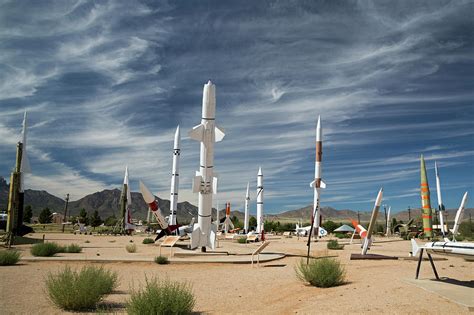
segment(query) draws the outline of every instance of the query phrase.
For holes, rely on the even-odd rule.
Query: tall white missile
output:
[[[27,153],[27,113],[25,110],[24,115],[24,117],[22,125],[23,126],[22,131],[22,151],[20,169],[21,176],[20,183],[20,192],[23,193],[24,191],[24,174],[27,173],[31,173],[31,170],[29,161]]]
[[[250,190],[249,183],[248,181],[247,187],[245,201],[245,209],[244,214],[245,212],[244,221],[244,232],[247,233],[248,233],[249,227],[249,210],[250,194]]]
[[[455,240],[455,237],[458,232],[460,224],[461,224],[464,213],[465,206],[467,201],[468,193],[469,192],[465,192],[465,194],[464,194],[459,208],[456,214],[455,219],[454,226],[452,231],[453,235],[453,240]]]
[[[320,116],[318,116],[316,131],[316,150],[315,167],[315,171],[314,180],[310,183],[310,187],[314,188],[313,210],[313,214],[312,221],[314,220],[313,226],[316,231],[315,233],[315,237],[319,236],[320,218],[320,188],[326,188],[325,182],[321,179],[322,159],[322,129],[321,125]]]
[[[263,175],[261,167],[260,167],[258,172],[257,179],[257,223],[256,232],[261,234],[264,229],[263,222],[264,200],[264,192],[263,179]]]
[[[215,85],[210,81],[204,85],[202,105],[202,114],[201,123],[193,128],[188,134],[193,139],[200,142],[200,170],[196,172],[193,182],[193,192],[199,194],[198,209],[198,222],[194,227],[191,237],[191,250],[200,247],[204,253],[207,247],[215,248],[216,226],[211,224],[212,202],[212,194],[217,192],[217,179],[214,175],[213,169],[214,155],[214,143],[223,140],[225,134],[223,130],[215,125],[215,114],[216,106]]]
[[[441,230],[443,237],[446,235],[445,227],[444,223],[444,219],[445,207],[442,201],[442,198],[440,186],[440,179],[437,164],[435,160],[435,169],[436,179],[437,197],[438,201],[439,219],[441,227]]]
[[[180,146],[180,128],[178,124],[175,134],[174,141],[173,155],[172,172],[171,182],[170,203],[170,208],[169,225],[176,225],[176,221],[178,199],[179,183],[179,168]]]
[[[122,196],[121,200],[123,209],[122,211],[123,217],[123,226],[125,231],[131,230],[135,230],[135,226],[132,222],[131,209],[132,203],[131,194],[131,190],[129,184],[129,178],[128,165],[125,170],[125,174],[123,184]]]
[[[372,213],[369,225],[367,232],[367,236],[364,240],[362,251],[362,255],[366,255],[367,251],[371,245],[372,241],[372,234],[375,227],[378,214],[382,202],[383,194],[383,188],[381,188],[378,193]]]

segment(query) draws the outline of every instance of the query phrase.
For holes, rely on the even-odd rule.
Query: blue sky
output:
[[[217,87],[217,123],[226,130],[226,138],[216,145],[215,166],[220,178],[219,200],[232,202],[234,208],[242,208],[247,180],[252,186],[252,212],[255,212],[256,175],[259,165],[263,168],[266,212],[278,212],[306,206],[312,202],[313,193],[309,186],[314,173],[314,136],[317,116],[321,114],[323,129],[323,175],[328,187],[322,194],[322,205],[342,209],[371,210],[378,188],[385,187],[384,202],[396,211],[419,206],[419,154],[425,154],[432,191],[432,204],[436,206],[434,159],[439,163],[445,204],[449,208],[457,208],[464,191],[474,192],[474,3],[470,1],[170,1],[0,1],[0,176],[8,177],[14,163],[15,145],[20,136],[23,110],[29,111],[29,154],[33,173],[27,177],[27,188],[46,190],[59,196],[70,193],[73,200],[98,190],[121,187],[125,164],[129,166],[132,189],[138,190],[138,179],[142,179],[162,198],[169,198],[173,134],[178,123],[183,133],[180,178],[181,182],[180,198],[196,204],[198,197],[190,192],[192,177],[199,164],[199,144],[187,138],[186,131],[200,123],[202,86],[211,78]]]

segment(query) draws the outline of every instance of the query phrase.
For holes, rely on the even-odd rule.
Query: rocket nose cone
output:
[[[209,79],[207,83],[207,85],[212,85],[213,84],[211,80]]]
[[[259,167],[258,174],[259,175],[263,175],[261,167]]]
[[[139,181],[140,191],[146,203],[152,203],[155,199],[153,195],[145,185],[142,181]]]
[[[321,128],[321,117],[322,116],[318,115],[317,126],[318,130],[319,129]]]
[[[179,143],[180,137],[180,126],[178,125],[175,132],[175,136],[174,138],[175,144]]]

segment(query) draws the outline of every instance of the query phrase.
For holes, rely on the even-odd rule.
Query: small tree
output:
[[[79,223],[84,223],[85,225],[89,225],[89,220],[88,215],[85,209],[83,207],[80,211],[78,218]]]
[[[90,218],[90,222],[91,226],[95,228],[95,227],[99,226],[102,222],[102,221],[99,215],[97,210],[96,209],[93,213],[92,217]]]
[[[31,205],[26,205],[24,211],[23,218],[23,222],[30,223],[31,223],[31,221],[33,214]]]
[[[53,222],[52,221],[52,214],[49,208],[47,207],[41,211],[38,219],[40,223],[44,224]]]
[[[257,226],[257,221],[255,217],[251,216],[249,219],[249,227],[253,227]]]
[[[326,220],[322,225],[323,228],[329,233],[334,233],[332,232],[340,226],[340,225],[330,220]]]
[[[116,215],[112,215],[105,219],[104,224],[107,226],[115,226],[117,222],[117,220],[115,216]]]

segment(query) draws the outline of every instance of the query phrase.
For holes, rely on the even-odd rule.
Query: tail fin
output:
[[[418,253],[420,249],[420,248],[416,242],[414,238],[411,239],[412,249],[412,256],[416,256]]]

